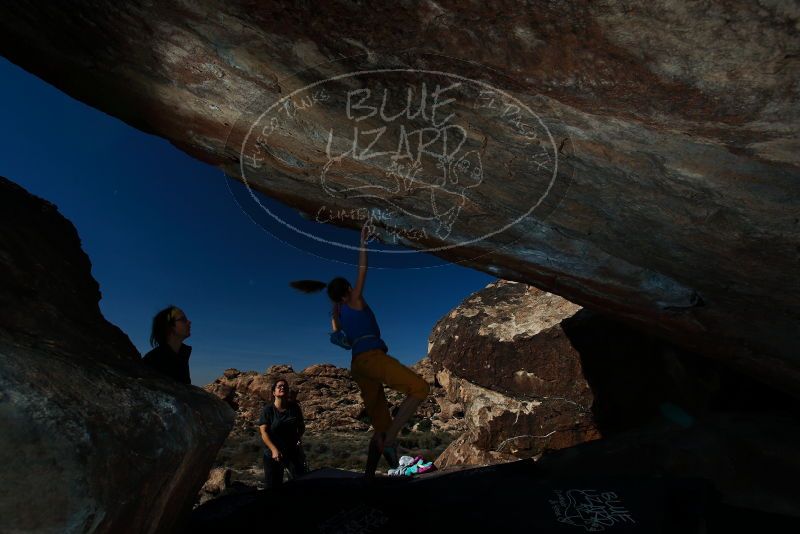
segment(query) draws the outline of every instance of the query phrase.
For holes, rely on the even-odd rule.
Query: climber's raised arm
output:
[[[358,273],[355,286],[351,298],[355,302],[363,303],[362,296],[368,267],[367,254],[367,247],[366,242],[370,235],[371,227],[367,224],[365,224],[361,231],[361,236],[359,256],[359,262]]]

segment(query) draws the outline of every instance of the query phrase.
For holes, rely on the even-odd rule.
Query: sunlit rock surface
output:
[[[203,485],[218,449],[232,425],[233,413],[226,405],[204,391],[163,378],[140,364],[138,353],[126,335],[104,319],[99,310],[100,293],[74,227],[51,204],[33,196],[4,178],[0,178],[0,429],[0,532],[74,533],[172,532],[185,520],[199,488]]]
[[[463,464],[481,465],[537,456],[547,449],[560,449],[599,438],[600,434],[592,411],[594,396],[584,373],[580,355],[564,331],[563,323],[580,311],[580,307],[562,298],[523,284],[500,280],[473,294],[436,323],[429,337],[429,358],[437,371],[437,378],[451,401],[463,404],[467,431],[436,460],[440,467]]]
[[[400,241],[420,249],[471,242],[436,254],[512,280],[523,281],[646,329],[795,392],[800,384],[800,287],[796,275],[800,253],[799,107],[800,35],[796,5],[750,1],[687,3],[674,1],[582,2],[493,5],[443,2],[367,7],[359,3],[135,2],[80,6],[7,1],[0,10],[0,53],[68,93],[143,130],[163,136],[187,152],[240,178],[240,154],[244,154],[248,184],[315,217],[324,209],[386,208],[387,203],[427,220]],[[392,114],[401,111],[408,85],[421,97],[420,70],[450,73],[491,86],[527,108],[528,124],[509,117],[507,104],[477,94],[481,86],[468,81],[440,111],[465,140],[459,161],[426,161],[422,168],[422,188],[415,188],[389,157],[369,159],[345,154],[357,118],[360,133],[391,126],[373,150],[400,150],[403,139]],[[347,108],[344,89],[361,89],[367,78],[352,77],[295,94],[276,128],[257,122],[270,105],[311,83],[350,72],[395,69],[368,75],[374,93],[365,105],[379,105],[380,88],[389,90],[390,110],[367,118],[365,108]],[[428,74],[429,95],[453,77]],[[386,193],[365,199],[348,193],[362,187]],[[356,227],[365,221],[342,215],[332,223]],[[394,218],[394,225],[411,227],[411,215]],[[420,116],[407,126],[423,127]],[[481,175],[461,172],[480,167]]]

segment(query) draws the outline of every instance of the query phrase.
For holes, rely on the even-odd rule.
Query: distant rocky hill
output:
[[[219,378],[203,388],[227,402],[237,413],[235,431],[251,431],[264,404],[272,401],[270,390],[271,383],[279,377],[288,380],[291,389],[296,392],[297,399],[302,408],[308,432],[313,433],[332,431],[339,432],[366,432],[370,427],[357,384],[352,380],[349,370],[329,364],[315,364],[297,373],[290,365],[278,365],[270,367],[265,373],[229,369]],[[410,367],[432,384],[432,395],[424,402],[411,422],[411,431],[416,432],[436,431],[457,434],[464,430],[463,407],[460,403],[448,400],[443,389],[435,381],[433,370],[428,359],[424,359]],[[386,388],[386,395],[391,405],[396,406],[402,401],[403,395]]]

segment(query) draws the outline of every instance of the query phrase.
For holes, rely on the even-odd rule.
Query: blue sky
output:
[[[124,330],[141,353],[148,351],[149,322],[157,310],[171,303],[181,306],[192,321],[192,380],[199,385],[210,382],[228,368],[263,371],[273,364],[288,363],[298,371],[315,362],[349,366],[349,353],[329,343],[328,299],[323,293],[306,297],[289,288],[288,281],[305,277],[327,281],[338,274],[353,279],[356,269],[352,266],[326,260],[285,244],[254,224],[235,202],[222,171],[195,160],[162,139],[137,130],[70,97],[0,57],[0,109],[2,114],[0,174],[51,202],[76,226],[102,292],[101,309],[107,319]],[[391,354],[408,365],[425,356],[428,335],[435,322],[463,299],[495,278],[453,264],[436,268],[370,269],[365,296],[376,313]],[[357,245],[358,233],[340,229],[338,236]]]

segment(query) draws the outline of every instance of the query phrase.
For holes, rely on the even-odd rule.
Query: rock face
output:
[[[441,3],[366,8],[350,2],[296,5],[292,2],[147,2],[143,0],[97,7],[7,1],[0,9],[0,53],[68,93],[142,129],[163,136],[187,152],[240,178],[243,167],[249,185],[314,217],[334,207],[340,215],[392,204],[402,211],[392,222],[407,229],[415,216],[427,220],[400,241],[418,249],[471,243],[436,253],[506,278],[525,282],[669,339],[685,348],[712,356],[795,393],[800,389],[800,287],[795,276],[800,250],[800,147],[796,134],[799,121],[800,25],[797,8],[787,3],[721,2],[538,2],[506,8],[515,16],[498,17],[495,7]],[[379,152],[406,147],[407,133],[433,125],[441,135],[444,122],[463,135],[463,157],[427,159],[411,177],[411,160],[423,152],[422,132],[404,171],[389,157],[366,158],[366,150],[347,152],[354,128],[371,133],[354,146]],[[463,86],[452,90],[438,120],[429,112],[392,119],[410,86],[414,103],[422,95],[423,69],[432,96],[437,83],[444,87],[458,75]],[[258,124],[262,112],[288,94],[276,123]],[[380,90],[354,108],[345,99],[348,90]],[[371,71],[369,78],[348,76],[308,92],[305,85],[349,73]],[[391,108],[378,115],[376,101],[386,88]],[[360,227],[364,218],[341,216],[331,223]],[[384,192],[367,198],[346,193],[360,187]],[[390,224],[378,221],[381,232],[391,233]],[[438,171],[448,184],[434,180]]]
[[[538,456],[547,449],[561,449],[599,438],[600,434],[592,417],[590,406],[581,405],[568,398],[555,396],[536,399],[532,397],[506,395],[454,377],[446,369],[436,375],[453,401],[464,405],[467,430],[444,451],[435,462],[441,468],[457,465],[484,465]]]
[[[199,504],[202,504],[216,497],[226,490],[230,486],[232,471],[231,469],[222,467],[224,468],[213,468],[209,473],[208,479],[203,485],[200,492]]]
[[[101,296],[98,284],[90,275],[91,263],[80,247],[80,241],[74,227],[59,214],[56,206],[33,196],[20,187],[0,176],[0,270],[0,328],[6,341],[17,343],[32,349],[59,350],[78,348],[85,353],[101,353],[105,359],[136,361],[140,356],[123,332],[103,318],[98,305]]]
[[[582,308],[559,297],[522,284],[499,280],[469,297],[435,325],[429,339],[429,357],[450,400],[464,404],[468,430],[439,457],[436,464],[441,467],[462,464],[487,464],[536,456],[546,449],[561,449],[600,437],[592,412],[594,397],[582,369],[581,357],[563,330],[563,322],[576,314]]]
[[[508,394],[569,397],[574,401],[587,406],[591,405],[592,398],[588,383],[580,378],[582,372],[580,359],[561,327],[561,322],[575,315],[582,308],[562,298],[523,284],[499,280],[470,296],[435,325],[429,337],[429,357],[436,367],[450,369],[459,376],[480,386]]]
[[[98,305],[100,294],[74,227],[57,212],[57,208],[0,177],[0,372],[0,523],[2,532],[172,532],[185,518],[232,423],[232,411],[208,393],[161,378],[139,363],[139,355],[125,334],[102,318]]]

